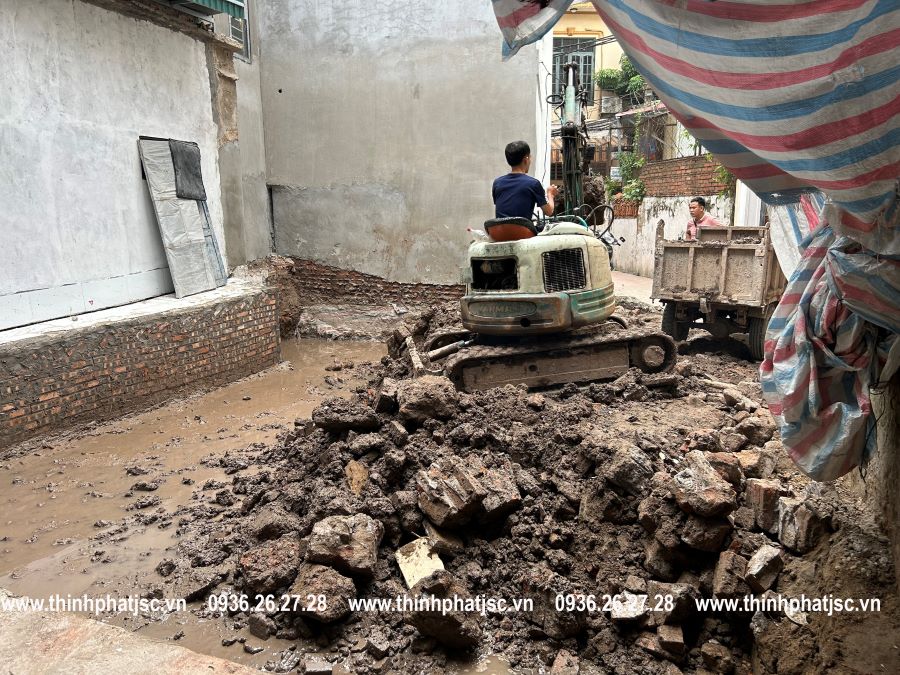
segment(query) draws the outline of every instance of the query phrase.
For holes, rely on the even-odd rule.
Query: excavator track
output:
[[[641,329],[624,329],[612,330],[607,323],[601,330],[587,333],[576,333],[549,339],[536,339],[512,345],[489,346],[485,345],[472,346],[449,357],[444,364],[444,372],[458,388],[469,392],[513,384],[525,384],[530,388],[540,388],[573,382],[580,383],[615,379],[634,366],[647,374],[665,373],[673,368],[676,357],[676,345],[671,338],[663,333]]]

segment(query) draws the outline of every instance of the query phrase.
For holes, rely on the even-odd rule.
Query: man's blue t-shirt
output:
[[[524,173],[511,173],[495,178],[492,190],[493,200],[495,204],[496,218],[519,217],[531,220],[535,206],[540,207],[547,203],[545,192],[540,182],[534,178]]]

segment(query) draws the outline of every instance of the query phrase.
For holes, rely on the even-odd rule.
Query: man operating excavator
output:
[[[558,193],[558,186],[550,185],[545,191],[540,182],[528,174],[531,164],[531,153],[529,145],[524,141],[515,141],[508,144],[505,149],[505,156],[510,168],[510,172],[495,179],[493,183],[492,194],[495,206],[496,218],[518,217],[531,220],[535,206],[539,206],[547,217],[552,216],[555,209],[555,200]]]

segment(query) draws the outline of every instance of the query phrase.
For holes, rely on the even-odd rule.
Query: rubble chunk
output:
[[[738,459],[730,452],[720,452],[716,453],[707,453],[706,458],[721,477],[737,489],[739,489],[743,478],[743,474]]]
[[[701,655],[706,666],[715,673],[723,675],[728,675],[734,671],[735,664],[730,650],[714,640],[704,643],[701,647]]]
[[[480,504],[483,511],[483,521],[487,523],[496,523],[501,521],[521,506],[521,496],[519,492],[511,465],[508,465],[506,470],[500,469],[487,469],[476,456],[472,455],[466,458],[466,462],[472,471],[472,474],[486,491],[486,495]]]
[[[379,428],[379,419],[373,410],[365,404],[338,397],[334,397],[324,401],[313,410],[311,418],[315,425],[328,432],[337,433],[350,430],[359,431],[371,431]]]
[[[579,675],[580,669],[579,658],[568,651],[563,649],[558,652],[551,666],[550,675]]]
[[[400,447],[404,446],[407,442],[409,437],[409,433],[401,423],[396,420],[392,420],[389,424],[387,424],[385,429],[389,439],[396,445]]]
[[[251,634],[260,639],[266,640],[278,630],[274,621],[264,614],[255,612],[250,614],[247,625],[248,630]]]
[[[747,478],[765,479],[770,478],[774,471],[776,463],[774,457],[767,451],[750,449],[737,453],[736,456],[743,472]]]
[[[331,567],[316,564],[304,563],[300,565],[296,579],[289,592],[299,598],[299,603],[296,609],[301,614],[309,616],[322,623],[331,623],[342,619],[350,614],[348,599],[356,597],[356,587],[351,578],[342,575]]]
[[[427,375],[419,378],[401,381],[397,389],[397,399],[399,407],[399,415],[402,420],[417,423],[422,423],[429,419],[447,419],[457,410],[458,394],[456,389],[447,377]]]
[[[397,398],[398,390],[398,381],[387,377],[382,380],[375,402],[374,408],[376,412],[383,413],[393,413],[397,411],[398,407],[398,402]]]
[[[681,532],[681,540],[690,547],[700,551],[717,552],[721,550],[725,540],[732,530],[732,525],[727,519],[721,518],[708,519],[692,515],[687,520]]]
[[[678,578],[679,570],[673,557],[655,538],[645,549],[645,553],[644,568],[653,576],[660,579],[668,581],[673,581]]]
[[[738,423],[735,430],[746,437],[751,444],[758,446],[763,446],[767,441],[771,440],[776,430],[776,425],[770,417],[752,416]]]
[[[459,458],[445,458],[433,464],[426,470],[420,471],[417,476],[418,504],[423,513],[434,523],[441,527],[456,527],[466,524],[479,510],[482,502],[488,493],[466,465]]]
[[[248,534],[261,541],[277,539],[284,535],[296,532],[300,527],[300,519],[294,514],[271,502],[259,508],[247,527]]]
[[[661,647],[665,650],[679,656],[683,655],[685,651],[685,646],[683,632],[681,626],[665,624],[657,627],[657,636]]]
[[[737,507],[736,493],[730,484],[720,477],[702,452],[694,450],[685,455],[685,468],[674,476],[672,487],[674,496],[680,508],[687,512],[706,517],[725,516]]]
[[[357,436],[350,441],[349,447],[351,454],[355,457],[361,457],[371,452],[376,452],[380,453],[384,451],[386,447],[386,440],[381,434],[373,433],[365,433]]]
[[[745,492],[745,499],[748,506],[753,509],[756,527],[765,532],[774,532],[778,522],[778,506],[779,500],[784,493],[784,489],[780,481],[776,479],[750,479],[746,481]]]
[[[384,528],[382,523],[365,514],[359,513],[351,516],[331,516],[316,523],[308,540],[307,547],[307,562],[330,565],[341,572],[372,577],[376,565],[378,548],[384,533]]]
[[[350,491],[357,496],[360,496],[369,478],[369,472],[367,467],[363,464],[355,460],[350,460],[345,467],[344,471]]]
[[[747,559],[732,551],[724,551],[720,555],[716,565],[713,577],[713,595],[718,598],[725,598],[740,597],[748,594],[749,590],[744,581],[747,568]]]
[[[470,616],[463,612],[452,609],[445,613],[439,605],[437,608],[426,607],[405,615],[405,621],[415,627],[424,635],[432,637],[448,647],[456,649],[468,649],[477,645],[481,637],[481,629],[477,620],[477,615]],[[464,599],[469,597],[464,586],[445,571],[437,571],[414,586],[408,594],[414,599],[432,596],[439,599],[458,597]]]
[[[647,596],[640,594],[634,594],[626,591],[621,594],[621,598],[613,602],[610,614],[610,619],[619,622],[633,622],[641,619],[648,615],[650,608]]]
[[[290,534],[250,549],[239,558],[238,569],[243,578],[245,587],[251,592],[266,595],[291,583],[297,575],[301,548],[299,540]]]
[[[806,553],[814,548],[825,531],[824,521],[814,509],[802,499],[781,497],[778,502],[778,533],[779,541],[787,548],[797,553]]]
[[[621,488],[631,495],[638,496],[647,492],[650,479],[653,474],[653,465],[647,455],[631,442],[625,441],[617,444],[613,458],[605,467],[604,476],[609,482]]]
[[[751,557],[747,565],[745,580],[754,592],[761,593],[771,588],[784,565],[783,559],[779,548],[771,545],[764,545]]]
[[[721,441],[724,451],[731,453],[736,453],[748,444],[748,439],[743,435],[736,432],[730,432],[732,433],[722,434]]]
[[[443,563],[433,550],[427,538],[419,538],[398,549],[395,554],[396,559],[408,588],[415,586],[418,582],[432,574],[433,572],[445,569]]]
[[[464,551],[464,544],[461,538],[449,532],[441,530],[426,519],[423,523],[427,538],[431,546],[435,553],[450,556],[454,556]]]

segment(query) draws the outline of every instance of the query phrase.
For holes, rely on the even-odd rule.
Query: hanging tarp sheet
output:
[[[768,206],[767,212],[770,231],[770,238],[781,268],[786,278],[790,279],[800,262],[803,251],[801,244],[820,223],[820,218],[825,202],[825,196],[820,192],[801,195],[798,202]]]
[[[573,0],[492,0],[493,8],[503,36],[503,59],[511,57],[523,46],[539,40],[553,27],[573,3]]]
[[[195,144],[180,142],[175,143],[182,180],[176,181],[176,166],[170,139],[141,138],[138,142],[140,155],[176,294],[178,298],[212,289],[225,284],[226,278],[223,261],[213,232],[205,199],[179,197],[179,185],[182,195],[206,195],[199,169],[199,148],[194,153]]]
[[[807,197],[803,219],[812,232],[794,261],[796,269],[770,328],[761,374],[770,408],[778,413],[783,439],[798,464],[816,479],[835,478],[864,460],[871,417],[867,388],[880,377],[877,353],[891,344],[883,332],[896,332],[900,306],[900,284],[896,283],[900,238],[900,3],[895,0],[760,0],[756,2],[689,0],[593,0],[600,14],[634,64],[672,113],[727,167],[769,204],[791,205],[796,217],[803,209],[802,197],[818,190],[826,197],[821,208]],[[548,27],[529,35],[523,30],[513,31],[517,11],[534,12],[533,1],[508,0],[493,4],[510,52],[540,37]],[[549,20],[551,3],[538,3]]]

